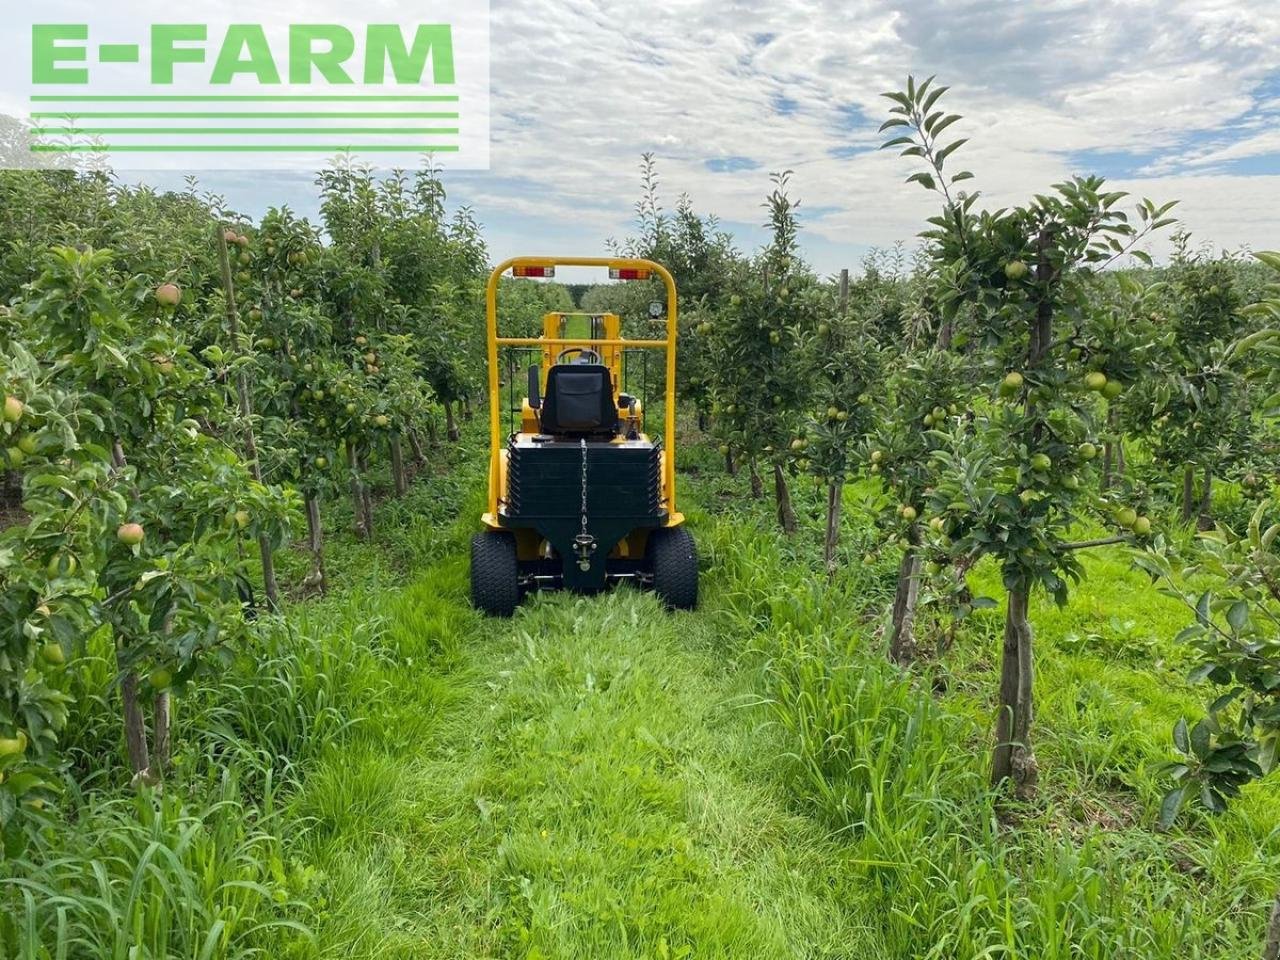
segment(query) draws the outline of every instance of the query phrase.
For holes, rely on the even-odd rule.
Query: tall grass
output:
[[[765,701],[785,744],[780,776],[796,808],[824,824],[841,843],[842,872],[863,915],[871,917],[882,957],[938,959],[980,957],[1070,960],[1078,958],[1255,958],[1280,856],[1280,809],[1254,792],[1252,806],[1178,836],[1155,831],[1156,777],[1172,722],[1189,701],[1175,666],[1179,652],[1169,644],[1184,621],[1114,552],[1087,559],[1096,579],[1081,586],[1065,611],[1042,602],[1035,611],[1041,660],[1038,727],[1044,782],[1036,803],[997,802],[986,786],[1000,611],[972,617],[947,660],[904,673],[884,661],[878,615],[888,602],[891,572],[856,562],[829,588],[814,565],[791,557],[793,547],[771,531],[763,503],[744,519],[740,500],[700,532],[711,556],[715,611],[723,633],[752,651]],[[998,594],[998,573],[983,567],[972,578],[977,591]],[[702,482],[709,503],[729,481],[713,475]],[[802,489],[796,497],[803,516],[810,494]]]
[[[264,618],[253,646],[229,651],[220,669],[175,699],[175,752],[172,770],[161,788],[130,793],[116,702],[114,661],[108,636],[96,636],[66,675],[66,690],[77,705],[64,737],[72,760],[59,803],[46,814],[47,824],[18,855],[0,861],[0,956],[24,960],[55,958],[169,958],[310,957],[321,953],[309,928],[332,921],[327,905],[350,894],[307,856],[317,836],[354,824],[367,829],[394,808],[386,787],[397,775],[376,760],[350,767],[334,758],[412,736],[414,706],[427,704],[442,682],[424,676],[409,697],[395,683],[402,671],[444,656],[458,642],[460,622],[470,615],[457,594],[441,601],[437,574],[402,590],[407,573],[458,549],[459,504],[476,490],[474,469],[420,483],[406,500],[383,503],[378,542],[367,546],[340,534],[331,540],[331,562],[339,587],[329,599],[295,606],[282,617]],[[312,774],[318,777],[300,803],[299,792]]]
[[[380,502],[373,542],[331,537],[333,596],[293,607],[212,682],[178,700],[176,768],[162,790],[129,796],[114,705],[114,667],[103,637],[69,674],[75,773],[44,831],[20,857],[0,862],[0,956],[19,958],[531,958],[718,957],[1079,960],[1083,958],[1253,958],[1280,861],[1280,807],[1264,789],[1252,788],[1228,814],[1167,835],[1153,829],[1169,726],[1195,699],[1181,682],[1173,637],[1184,614],[1165,604],[1116,552],[1085,559],[1091,574],[1066,609],[1036,606],[1041,795],[1034,803],[997,802],[986,783],[1000,611],[975,613],[944,660],[904,673],[885,662],[880,627],[895,584],[896,558],[873,549],[879,537],[861,506],[874,492],[850,486],[841,573],[829,584],[820,563],[822,493],[797,484],[798,536],[775,535],[769,504],[744,497],[746,478],[725,478],[714,450],[686,444],[684,496],[704,565],[703,609],[693,615],[666,615],[650,597],[625,588],[605,597],[537,596],[505,623],[481,619],[467,604],[466,540],[480,511],[482,459],[469,438],[403,499]],[[976,592],[998,594],[998,572],[981,565],[972,576]]]
[[[265,807],[249,823],[233,776],[224,781],[218,800],[196,810],[175,797],[147,791],[132,799],[95,800],[78,820],[58,825],[57,842],[38,845],[26,858],[8,862],[8,875],[0,879],[0,940],[5,956],[21,960],[80,957],[126,960],[155,957],[228,958],[289,955],[310,937],[304,924],[309,881],[305,871],[286,866],[269,790]]]

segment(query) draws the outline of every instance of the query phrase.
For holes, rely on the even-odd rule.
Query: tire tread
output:
[[[696,608],[698,597],[698,565],[696,545],[690,532],[684,526],[670,528],[661,528],[650,533],[648,551],[653,577],[653,586],[656,594],[670,610],[692,610]]]
[[[476,533],[471,542],[471,559],[470,580],[472,605],[491,616],[508,617],[513,615],[519,602],[519,583],[516,545],[513,535],[503,532]]]

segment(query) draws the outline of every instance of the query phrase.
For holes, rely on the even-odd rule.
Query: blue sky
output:
[[[641,7],[617,0],[499,0],[491,6],[491,171],[446,174],[451,201],[471,205],[484,225],[494,259],[523,252],[593,253],[629,231],[642,150],[655,152],[666,205],[688,192],[698,210],[716,214],[748,250],[764,242],[762,202],[773,170],[792,169],[792,193],[800,200],[806,258],[822,273],[857,264],[870,248],[912,238],[933,208],[927,193],[904,182],[910,162],[877,148],[886,102],[878,94],[900,86],[909,72],[950,85],[948,107],[966,118],[950,129],[972,139],[959,155],[990,205],[1014,203],[1072,173],[1101,173],[1123,188],[1159,201],[1181,199],[1177,210],[1198,239],[1226,247],[1280,248],[1280,17],[1272,0],[1028,0],[1012,4],[987,0],[807,0],[803,2],[656,0]],[[316,201],[309,176],[224,172],[201,175],[202,184],[253,215],[278,202],[314,214]],[[407,6],[394,0],[370,0],[379,9]]]

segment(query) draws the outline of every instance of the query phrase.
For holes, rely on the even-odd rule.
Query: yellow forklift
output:
[[[653,261],[626,258],[519,257],[495,267],[487,284],[487,343],[491,433],[487,509],[481,519],[485,529],[473,538],[471,548],[471,596],[475,607],[494,616],[510,616],[528,591],[558,588],[591,593],[623,580],[652,588],[669,609],[692,609],[697,603],[698,568],[695,544],[677,509],[675,463],[677,296],[671,273]],[[650,321],[665,323],[662,339],[626,339],[617,314],[548,313],[539,337],[499,336],[498,300],[501,277],[554,278],[556,266],[605,268],[611,279],[629,281],[663,280],[667,300],[650,305]],[[660,440],[645,433],[643,399],[623,392],[624,355],[631,350],[665,351],[664,427]],[[526,348],[541,354],[528,371],[528,391],[521,404],[518,428],[503,436],[500,355],[501,348]]]

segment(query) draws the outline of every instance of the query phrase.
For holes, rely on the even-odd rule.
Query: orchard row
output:
[[[885,145],[918,166],[907,179],[934,194],[940,211],[928,220],[920,251],[909,264],[900,252],[873,256],[858,280],[822,281],[804,266],[797,243],[798,222],[788,174],[778,174],[766,203],[773,240],[755,256],[746,256],[684,197],[673,216],[661,210],[652,158],[646,156],[638,235],[622,248],[671,265],[685,300],[679,385],[717,441],[730,473],[745,468],[757,497],[770,477],[781,528],[797,530],[789,484],[805,478],[827,488],[825,564],[832,579],[854,558],[840,546],[843,487],[864,477],[882,489],[881,543],[862,562],[890,549],[902,558],[885,642],[889,657],[906,666],[925,653],[926,633],[944,650],[963,617],[997,599],[972,596],[966,573],[986,557],[998,564],[1007,596],[992,761],[992,782],[1029,795],[1039,775],[1034,749],[1034,637],[1027,610],[1034,590],[1067,603],[1070,584],[1085,575],[1079,552],[1106,545],[1132,548],[1135,559],[1182,596],[1186,570],[1208,570],[1221,586],[1188,599],[1195,624],[1184,639],[1198,644],[1205,665],[1197,675],[1221,686],[1195,737],[1182,730],[1167,817],[1190,795],[1219,810],[1243,782],[1271,771],[1280,738],[1280,641],[1269,628],[1280,612],[1280,596],[1271,585],[1273,493],[1280,437],[1275,430],[1276,255],[1254,258],[1194,251],[1185,233],[1172,232],[1172,262],[1155,269],[1145,247],[1175,227],[1172,202],[1135,201],[1096,177],[1072,177],[1015,208],[985,209],[970,172],[955,168],[959,116],[944,109],[945,88],[913,81],[890,95]],[[1232,480],[1246,505],[1229,518],[1214,517],[1214,483]],[[1209,540],[1184,533],[1193,520]]]
[[[441,183],[430,169],[380,181],[360,167],[337,165],[319,174],[323,228],[276,208],[255,224],[228,211],[217,196],[123,188],[100,174],[0,173],[0,398],[0,462],[6,482],[0,524],[0,826],[11,851],[46,817],[64,775],[85,780],[94,770],[69,768],[57,739],[72,710],[69,677],[87,651],[114,650],[124,742],[137,780],[163,778],[172,754],[172,694],[198,687],[255,635],[257,616],[273,611],[286,590],[300,596],[325,590],[322,507],[349,495],[359,536],[372,534],[371,471],[386,472],[396,494],[429,462],[435,445],[457,437],[456,421],[479,383],[480,309],[487,256],[477,225],[465,208],[448,215]],[[304,534],[310,570],[298,583],[279,583],[275,558]],[[511,300],[532,318],[542,316],[544,298],[564,292],[527,285],[512,290]]]

